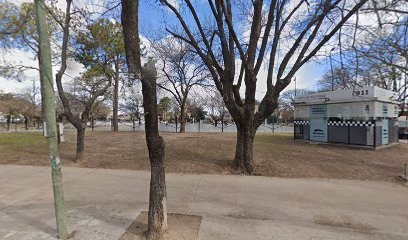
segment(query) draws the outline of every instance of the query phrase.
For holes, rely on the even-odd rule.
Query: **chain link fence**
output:
[[[204,123],[186,123],[186,132],[237,132],[236,127],[234,123],[230,123],[222,125],[220,122],[216,127],[214,124]],[[293,125],[267,124],[263,124],[259,127],[257,132],[280,133],[293,133]],[[119,131],[144,131],[144,124],[137,122],[119,122]],[[112,131],[112,126],[110,121],[95,121],[93,128],[89,123],[88,126],[88,131]],[[159,122],[159,132],[176,132],[180,130],[180,124]],[[65,129],[74,129],[70,123],[65,124]]]
[[[234,123],[230,123],[222,124],[220,123],[216,125],[207,123],[186,123],[186,132],[237,132],[236,127]],[[14,132],[37,131],[42,131],[42,124],[30,125],[27,131],[24,123],[11,123],[8,125],[5,123],[0,123],[0,132]],[[258,128],[257,132],[272,133],[293,133],[293,125],[269,124],[263,124]],[[119,131],[132,131],[139,132],[144,131],[144,123],[134,122],[119,122]],[[110,121],[94,121],[93,127],[89,122],[88,124],[87,131],[112,131],[112,125]],[[159,132],[178,132],[180,129],[180,124],[159,122]],[[65,130],[70,131],[75,129],[71,123],[67,123],[63,125]]]

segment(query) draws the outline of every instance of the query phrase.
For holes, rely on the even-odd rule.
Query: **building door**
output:
[[[311,141],[326,142],[328,141],[327,128],[327,105],[314,105],[310,107],[310,139]]]
[[[386,145],[389,144],[389,131],[388,114],[388,104],[384,103],[383,105],[383,109],[382,128],[382,145]]]

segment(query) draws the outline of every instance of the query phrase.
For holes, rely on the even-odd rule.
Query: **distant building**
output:
[[[6,123],[7,121],[7,116],[1,112],[0,113],[0,123]]]
[[[376,147],[389,144],[398,141],[398,120],[399,104],[396,100],[394,92],[373,86],[358,88],[316,93],[300,96],[295,98],[294,127],[294,138],[319,142],[340,143],[345,144],[362,145]]]

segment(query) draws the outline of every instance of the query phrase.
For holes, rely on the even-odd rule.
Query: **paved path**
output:
[[[365,239],[404,240],[408,239],[408,187],[390,183],[340,180],[290,179],[240,176],[167,174],[168,192],[168,212],[184,213],[203,216],[198,239],[202,240],[235,239],[249,240],[254,239],[266,240],[270,239],[333,240],[342,239],[346,240]],[[70,228],[77,231],[75,239],[117,239],[142,210],[147,209],[149,173],[140,171],[64,168],[64,180]],[[4,166],[0,167],[0,239],[13,239],[17,240],[32,239],[53,239],[56,234],[49,169],[42,167],[20,166]]]

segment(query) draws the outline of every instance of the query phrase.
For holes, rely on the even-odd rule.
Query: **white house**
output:
[[[341,143],[346,144],[363,145],[376,147],[398,141],[398,122],[399,102],[397,102],[394,92],[373,86],[350,89],[315,93],[301,96],[295,98],[294,129],[294,135],[295,139],[300,139],[320,142]]]

